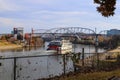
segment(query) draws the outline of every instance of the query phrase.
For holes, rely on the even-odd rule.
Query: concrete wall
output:
[[[43,78],[48,78],[56,76],[58,76],[64,73],[63,68],[64,68],[63,65],[63,58],[60,54],[60,56],[47,56],[37,57],[21,58],[17,58],[16,61],[16,80],[35,80]],[[0,60],[0,62],[2,65],[0,67],[0,80],[14,80],[14,60],[12,59],[3,59],[5,60]],[[66,73],[71,72],[69,71],[73,71],[73,65],[71,60],[70,57],[66,59]]]
[[[13,66],[14,68],[14,63],[13,59],[7,59],[5,60],[0,60],[0,80],[14,80],[14,71]]]

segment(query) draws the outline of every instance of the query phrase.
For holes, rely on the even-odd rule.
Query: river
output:
[[[16,49],[6,50],[0,50],[0,56],[5,55],[3,54],[8,55],[9,58],[10,53],[12,56],[12,54],[16,56],[16,55],[21,56],[19,55],[23,56],[21,55],[29,55],[29,54],[33,55],[31,54],[35,55],[39,53],[39,55],[48,55],[50,54],[46,52],[47,46],[49,43],[50,42],[45,42],[44,46],[35,48],[34,47],[30,49],[28,47],[27,49],[25,48]],[[84,48],[84,52],[87,53],[94,53],[95,51],[95,46],[91,45],[75,44],[73,44],[73,52],[78,53],[78,52],[82,52],[82,48]],[[105,50],[101,48],[98,48],[98,52],[104,52]]]

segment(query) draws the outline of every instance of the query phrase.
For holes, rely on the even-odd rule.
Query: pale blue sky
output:
[[[101,15],[101,14],[96,11],[96,6],[98,6],[98,5],[93,3],[93,0],[0,0],[0,33],[10,33],[13,27],[24,27],[26,33],[31,31],[31,28],[36,29],[47,29],[59,27],[81,27],[93,29],[97,28],[97,31],[105,30],[114,28],[119,29],[120,24],[119,20],[120,22],[120,0],[117,0],[117,8],[115,12],[116,14],[112,17],[106,18],[102,16]]]

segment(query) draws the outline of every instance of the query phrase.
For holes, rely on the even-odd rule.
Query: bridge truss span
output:
[[[59,27],[61,28],[57,28],[45,29],[47,30],[43,29],[45,30],[42,29],[34,30],[35,34],[36,32],[40,34],[40,36],[45,37],[49,37],[52,38],[50,37],[54,38],[52,37],[63,36],[74,36],[78,38],[80,41],[81,37],[86,36],[92,36],[90,35],[95,36],[95,34],[96,34],[94,30],[88,28],[76,27]]]

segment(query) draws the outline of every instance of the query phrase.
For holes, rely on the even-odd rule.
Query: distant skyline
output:
[[[23,27],[26,33],[31,31],[31,28],[36,29],[47,29],[61,27],[80,27],[89,28],[93,30],[97,29],[97,33],[98,32],[102,30],[116,29],[120,29],[120,12],[120,0],[117,0],[115,15],[112,17],[106,18],[96,11],[97,4],[94,4],[93,0],[0,0],[0,33],[10,33],[11,31],[14,27]]]

